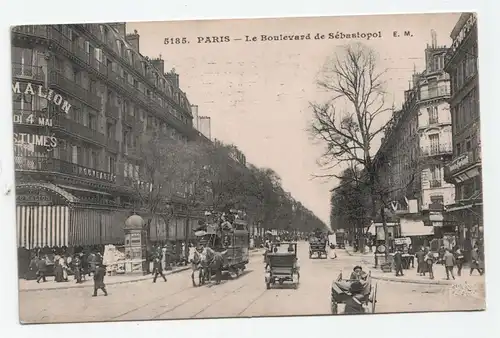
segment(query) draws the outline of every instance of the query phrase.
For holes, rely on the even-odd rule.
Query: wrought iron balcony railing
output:
[[[49,81],[51,86],[55,86],[61,91],[67,93],[72,96],[76,97],[84,101],[95,109],[100,110],[102,106],[102,101],[100,97],[82,87],[70,79],[66,78],[60,73],[56,71],[52,71],[50,74],[50,78]]]
[[[90,179],[101,182],[114,183],[116,182],[117,176],[108,172],[98,170],[58,159],[42,157],[15,157],[15,171],[34,171],[56,173],[60,173],[68,175]]]
[[[433,145],[421,148],[421,154],[424,156],[430,156],[443,155],[452,154],[453,150],[452,145],[449,143],[441,143],[437,145]]]
[[[442,184],[441,180],[432,179],[429,183],[430,183],[430,188],[437,188],[442,186]]]

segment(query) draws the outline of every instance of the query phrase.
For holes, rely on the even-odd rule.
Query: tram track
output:
[[[182,293],[186,291],[194,289],[192,285],[190,285],[178,290],[176,290],[163,296],[159,298],[155,298],[153,301],[149,301],[139,306],[133,308],[116,316],[111,317],[111,320],[116,320],[122,317],[134,312],[142,309],[150,305],[163,301],[169,297]]]

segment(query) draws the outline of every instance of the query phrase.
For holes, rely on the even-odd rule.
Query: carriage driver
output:
[[[350,292],[351,296],[345,300],[345,307],[344,314],[362,314],[366,312],[363,306],[363,297],[364,299],[363,290],[363,284],[357,280],[351,283]]]

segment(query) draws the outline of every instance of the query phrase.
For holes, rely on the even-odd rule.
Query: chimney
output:
[[[159,70],[160,74],[164,74],[164,61],[161,57],[161,53],[159,57],[160,58],[151,59],[150,61],[157,70]]]
[[[196,105],[191,105],[191,107],[193,118],[193,127],[197,130],[199,130],[199,121],[198,110],[198,106]]]
[[[437,48],[437,35],[435,30],[433,28],[431,31],[431,38],[432,42],[431,44],[432,48]]]
[[[127,43],[129,43],[132,47],[133,49],[139,53],[140,53],[139,46],[139,41],[140,35],[139,35],[137,30],[134,30],[134,33],[128,34],[125,36]]]
[[[175,72],[175,68],[171,68],[173,69],[168,73],[166,75],[167,79],[174,87],[179,88],[179,75]]]
[[[125,37],[126,35],[126,23],[124,22],[115,22],[113,23],[108,23],[108,25],[115,29],[121,36]]]
[[[199,131],[209,139],[211,139],[211,118],[207,116],[200,116],[199,119]]]

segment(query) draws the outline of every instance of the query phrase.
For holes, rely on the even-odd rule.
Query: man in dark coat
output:
[[[106,274],[106,268],[103,264],[98,264],[94,276],[94,290],[93,297],[97,297],[97,292],[100,288],[101,289],[106,297],[108,294],[105,288],[104,279],[104,278]]]
[[[421,274],[420,275],[420,276],[425,275],[425,253],[422,247],[421,247],[419,251],[415,254],[415,256],[417,260],[417,273]]]
[[[166,283],[167,280],[164,274],[163,275],[163,270],[161,262],[161,260],[158,256],[158,255],[154,258],[153,265],[153,271],[154,275],[153,279],[153,283],[156,283],[156,280],[159,274],[162,278],[163,278]]]
[[[350,291],[351,297],[348,297],[345,301],[345,305],[344,314],[362,314],[366,312],[363,306],[363,284],[359,281],[353,281],[350,287]]]
[[[399,249],[397,249],[394,255],[394,261],[396,276],[404,276],[403,272],[403,268],[402,253]]]
[[[37,263],[37,283],[39,283],[41,279],[44,282],[46,282],[46,278],[47,266],[46,262],[45,257],[39,257]]]

